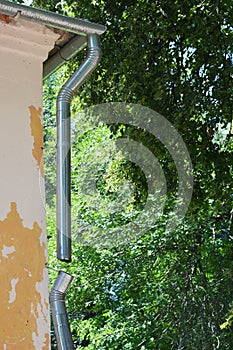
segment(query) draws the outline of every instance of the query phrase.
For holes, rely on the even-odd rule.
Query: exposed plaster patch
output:
[[[30,122],[31,132],[32,137],[33,136],[34,140],[32,152],[32,154],[35,159],[37,163],[37,165],[40,170],[42,176],[44,176],[43,161],[43,127],[41,119],[42,108],[39,107],[37,110],[34,106],[30,106],[29,108],[30,112],[30,116],[31,124]]]
[[[25,270],[27,272],[29,277],[32,277],[32,274],[28,269],[24,268],[24,272]]]
[[[45,296],[43,299],[43,294],[42,285],[41,283],[37,283],[36,287],[37,291],[41,293],[42,299],[42,301],[40,305],[38,305],[38,312],[39,316],[37,319],[37,325],[39,334],[43,334],[43,329],[46,328],[47,323],[50,318],[50,314],[48,313],[49,307],[48,299]],[[50,334],[44,334],[44,337],[39,336],[35,334],[34,334],[33,338],[35,343],[40,341],[42,348],[42,349],[46,349],[50,348]],[[48,277],[48,270],[46,267],[43,272],[43,280],[48,282],[49,284]],[[47,318],[45,317],[47,314]]]
[[[9,246],[3,245],[2,252],[2,257],[7,258],[8,260],[8,255],[12,254],[15,250],[15,247],[13,246]]]
[[[19,280],[19,278],[13,278],[11,281],[11,290],[9,292],[10,296],[9,297],[9,304],[13,303],[16,299],[16,286]]]
[[[36,333],[34,332],[32,335],[34,343],[35,344],[37,344],[39,340],[42,344],[42,349],[46,349],[47,350],[49,348],[50,340],[49,334],[44,334],[44,336],[43,338],[39,335],[43,333],[41,332],[44,328],[44,324],[46,321],[45,317],[41,317],[37,319],[37,323],[38,331],[40,332]],[[43,315],[42,308],[43,305],[39,305],[38,303],[38,314]]]
[[[37,289],[37,284],[43,282],[43,276],[46,259],[45,250],[45,244],[40,243],[41,229],[37,222],[34,222],[32,229],[25,227],[22,220],[18,213],[16,203],[12,202],[10,211],[4,220],[0,221],[0,257],[2,261],[0,265],[1,284],[0,295],[1,304],[0,321],[0,344],[4,344],[6,350],[35,349],[50,349],[44,347],[48,334],[48,327],[44,327],[41,334],[38,326],[39,312],[43,314],[42,318],[46,319],[48,312],[45,308],[41,294]],[[3,246],[11,247],[12,241],[12,237],[14,237],[14,246],[15,250],[11,254],[10,259],[2,259]],[[39,342],[34,342],[33,334],[44,339]],[[28,271],[32,272],[30,278]]]

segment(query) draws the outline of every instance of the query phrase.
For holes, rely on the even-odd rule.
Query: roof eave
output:
[[[67,32],[72,34],[68,41],[59,46],[55,44],[55,49],[50,52],[48,59],[44,62],[43,77],[45,79],[64,63],[75,55],[86,46],[86,39],[87,35],[94,34],[100,35],[104,33],[107,28],[103,25],[98,24],[82,19],[69,17],[48,11],[19,4],[4,0],[0,0],[0,13],[7,16],[14,17],[19,17],[26,20],[34,22],[59,30]]]

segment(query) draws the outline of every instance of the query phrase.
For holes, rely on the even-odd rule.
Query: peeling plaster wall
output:
[[[0,104],[1,108],[0,117],[0,211],[0,274],[1,278],[0,299],[0,350],[25,350],[30,349],[49,350],[49,330],[48,277],[45,265],[47,260],[44,198],[43,163],[43,131],[41,119],[42,105],[42,63],[47,57],[49,50],[53,47],[58,35],[46,27],[19,19],[17,21],[0,16]]]

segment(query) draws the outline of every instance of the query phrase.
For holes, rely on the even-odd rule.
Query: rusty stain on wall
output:
[[[0,14],[0,20],[3,21],[8,24],[10,23],[10,17],[8,15]]]
[[[33,135],[34,141],[32,152],[32,154],[36,161],[39,169],[40,169],[41,175],[44,176],[43,159],[43,127],[41,118],[42,108],[39,107],[37,110],[36,107],[32,106],[29,107],[30,113],[30,118],[31,124],[30,122],[31,132],[32,137]]]
[[[18,213],[16,203],[12,202],[10,211],[4,220],[0,222],[0,271],[1,279],[0,298],[1,302],[0,323],[0,348],[7,350],[17,350],[36,349],[32,336],[37,329],[38,307],[42,302],[40,293],[36,290],[36,284],[41,282],[43,278],[43,272],[46,260],[45,248],[45,243],[40,244],[41,229],[37,222],[34,222],[32,228],[24,227],[22,219]],[[43,349],[49,349],[49,334],[45,332],[43,342]]]

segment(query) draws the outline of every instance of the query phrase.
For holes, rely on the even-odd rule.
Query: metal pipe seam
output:
[[[70,199],[71,195],[70,172],[70,104],[76,90],[79,88],[95,69],[101,57],[101,50],[99,37],[95,34],[91,34],[87,36],[87,46],[88,48],[87,57],[77,70],[62,87],[57,97],[57,166],[57,197],[56,201],[57,213],[57,258],[62,261],[71,262],[71,216]]]
[[[54,72],[68,60],[72,59],[72,57],[73,57],[86,46],[86,37],[77,35],[73,38],[55,54],[47,59],[44,63],[43,66],[43,79],[46,79],[51,74]]]
[[[71,275],[63,271],[59,271],[58,276],[54,283],[50,293],[49,299],[51,307],[52,313],[53,322],[57,341],[58,350],[73,350],[74,346],[71,334],[68,317],[65,304],[65,297],[66,291],[70,284],[73,278]]]

